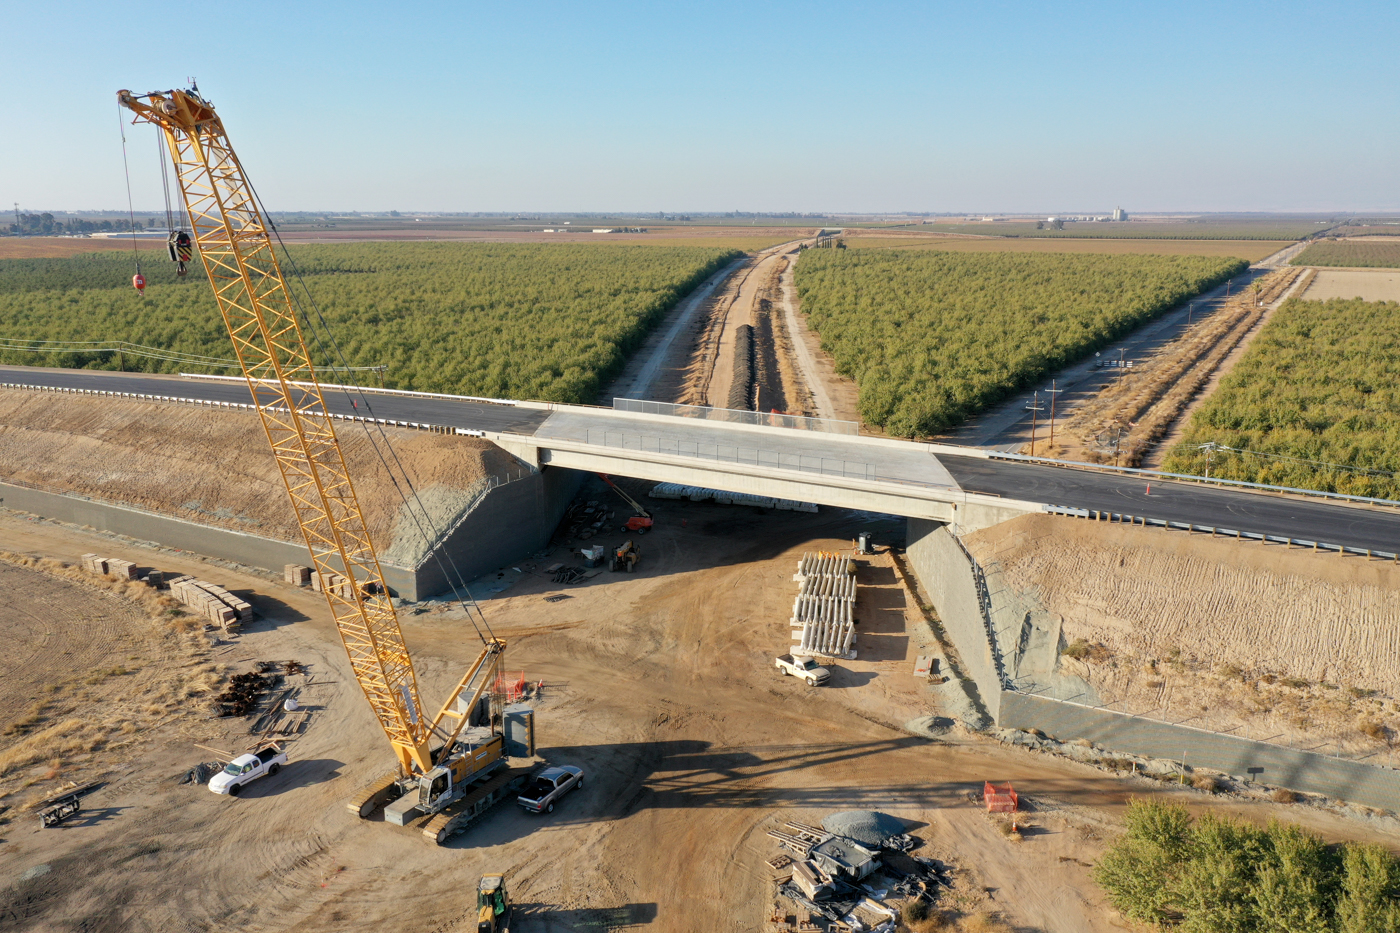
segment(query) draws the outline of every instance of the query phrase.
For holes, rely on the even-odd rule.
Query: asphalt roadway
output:
[[[1320,500],[1157,480],[1089,470],[939,454],[938,459],[964,490],[1047,504],[1098,510],[1390,552],[1400,552],[1400,511],[1342,505]],[[532,436],[552,414],[546,410],[456,399],[326,390],[325,399],[332,412]],[[242,382],[92,371],[0,366],[0,383],[40,385],[246,403],[251,399]]]
[[[1248,491],[1030,463],[941,455],[940,460],[964,490],[1048,504],[1111,512],[1390,552],[1400,552],[1400,510],[1353,506],[1256,491]]]

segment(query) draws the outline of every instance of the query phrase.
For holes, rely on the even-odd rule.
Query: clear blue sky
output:
[[[272,210],[984,211],[1193,210],[1363,211],[1400,209],[1400,3],[1384,2],[861,3],[387,3],[342,2],[14,3],[0,12],[0,76],[10,104],[0,140],[0,202],[37,210],[125,207],[115,92],[170,88],[192,74],[221,113],[247,170]],[[159,206],[154,130],[128,128],[137,208]]]

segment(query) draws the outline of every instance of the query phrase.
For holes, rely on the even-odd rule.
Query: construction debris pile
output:
[[[855,645],[856,563],[853,559],[837,554],[820,552],[803,554],[793,580],[800,584],[790,620],[794,655],[835,657],[850,660],[856,657]]]
[[[598,500],[575,500],[567,509],[561,523],[561,527],[566,527],[569,539],[586,540],[601,532],[606,524],[614,520],[615,513],[600,504]]]
[[[648,495],[652,498],[671,500],[687,499],[694,502],[713,501],[717,504],[726,505],[751,506],[759,508],[814,513],[818,512],[818,506],[814,503],[796,501],[743,493],[737,493],[673,483],[661,483],[654,487]]]
[[[933,901],[937,887],[950,885],[947,867],[935,860],[920,858],[907,853],[923,843],[904,832],[902,820],[875,811],[850,811],[831,815],[820,828],[795,820],[786,821],[783,828],[766,831],[787,850],[767,862],[776,872],[777,894],[808,913],[811,920],[820,917],[835,924],[831,929],[893,931],[897,923],[898,911],[884,902],[892,899]],[[768,927],[772,933],[801,929],[776,913]],[[851,832],[854,836],[831,831],[832,826]]]
[[[197,785],[204,785],[224,767],[220,762],[213,762],[203,762],[190,769],[178,779],[178,783],[182,785],[192,784]]]
[[[222,587],[184,574],[169,580],[169,586],[171,595],[211,623],[223,627],[226,633],[232,631],[240,624],[253,621],[253,606]]]
[[[220,716],[245,716],[253,710],[265,691],[272,687],[273,679],[257,672],[247,672],[233,675],[227,688],[214,699],[220,704]]]

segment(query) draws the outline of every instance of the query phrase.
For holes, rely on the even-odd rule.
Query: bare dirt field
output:
[[[536,706],[539,751],[551,761],[583,766],[588,782],[549,816],[531,816],[507,805],[441,849],[413,830],[357,819],[344,809],[345,798],[389,766],[390,752],[352,678],[322,597],[266,578],[161,554],[160,569],[205,575],[251,597],[263,617],[232,643],[212,649],[220,668],[239,671],[260,660],[298,659],[308,670],[286,681],[310,716],[307,731],[290,739],[291,766],[233,800],[176,781],[211,748],[242,749],[249,741],[249,721],[186,713],[182,729],[152,729],[122,755],[87,759],[63,777],[107,782],[85,805],[91,816],[45,831],[27,810],[0,827],[0,930],[365,931],[394,927],[465,931],[474,918],[472,883],[480,873],[503,871],[521,911],[520,933],[626,927],[681,933],[760,930],[773,902],[768,859],[778,852],[764,831],[792,818],[814,823],[832,811],[870,806],[907,819],[929,855],[953,866],[955,883],[940,903],[972,930],[995,912],[1019,930],[1100,931],[1120,929],[1091,882],[1088,867],[1114,835],[1122,805],[1133,793],[1170,793],[1193,805],[1261,820],[1283,814],[1331,838],[1383,838],[1378,830],[1320,809],[1214,798],[1007,747],[953,729],[933,739],[913,733],[904,723],[941,712],[940,693],[912,677],[909,658],[939,647],[882,553],[862,562],[861,659],[836,663],[833,685],[815,690],[773,671],[772,656],[787,643],[793,567],[803,550],[846,548],[854,531],[873,527],[879,540],[898,535],[898,526],[843,512],[765,514],[706,503],[664,503],[637,574],[606,574],[561,590],[530,564],[484,606],[492,628],[509,643],[507,666],[545,684]],[[403,624],[426,697],[441,697],[480,647],[459,611],[431,602],[404,613]],[[0,538],[19,551],[70,560],[90,549],[152,565],[156,555],[117,540],[0,512]],[[984,779],[1013,781],[1031,809],[1025,841],[1009,842],[970,799]],[[38,783],[0,797],[0,805],[22,808],[57,782],[30,771]]]
[[[1400,270],[1372,269],[1346,269],[1318,268],[1310,286],[1301,297],[1308,300],[1345,299],[1360,298],[1366,301],[1400,301]]]
[[[322,243],[392,241],[402,242],[422,241],[549,243],[584,244],[591,243],[622,243],[637,245],[728,247],[753,252],[775,245],[813,235],[816,229],[775,227],[657,227],[644,234],[626,233],[593,234],[591,226],[566,232],[544,233],[537,230],[518,231],[464,228],[448,225],[421,224],[410,227],[403,225],[380,228],[370,226],[341,229],[308,230],[284,232],[283,237],[288,243]]]
[[[951,235],[916,235],[847,230],[843,237],[851,248],[926,248],[936,250],[981,252],[1095,253],[1123,254],[1232,256],[1256,262],[1288,246],[1290,241],[1229,240],[1109,239],[1053,239],[955,236]]]
[[[198,407],[18,390],[0,390],[0,476],[62,492],[73,492],[199,522],[292,542],[302,540],[258,417],[253,412],[203,409]],[[387,433],[438,526],[450,524],[489,474],[504,475],[521,468],[504,452],[485,441],[391,428]],[[346,425],[338,429],[372,536],[381,543],[381,556],[395,563],[415,564],[425,547],[414,522],[400,518],[401,501],[361,425]]]
[[[1047,516],[1025,516],[967,537],[968,547],[988,574],[989,588],[1006,588],[1060,624],[1062,646],[1084,642],[1080,660],[1061,655],[1062,668],[1084,678],[1099,692],[1099,702],[1126,702],[1135,710],[1172,710],[1177,721],[1190,713],[1198,726],[1223,731],[1235,729],[1301,747],[1337,742],[1343,752],[1391,764],[1400,689],[1400,568],[1392,562],[1327,555],[1280,545],[1266,546],[1165,530],[1075,521]]]
[[[25,237],[0,237],[0,259],[63,258],[82,253],[117,250],[132,251],[132,241],[113,238]],[[165,250],[164,240],[137,240],[137,248],[143,250]]]

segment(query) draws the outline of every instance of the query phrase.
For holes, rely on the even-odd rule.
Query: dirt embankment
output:
[[[249,411],[214,411],[178,405],[0,389],[0,479],[126,504],[187,520],[287,541],[300,541],[300,534],[259,419]],[[506,474],[514,464],[509,456],[486,441],[398,429],[387,431],[393,446],[439,529],[447,526],[463,510],[491,474]],[[425,547],[365,430],[358,424],[337,428],[372,538],[384,543],[382,557],[392,563],[414,565]]]
[[[1189,405],[1213,384],[1235,349],[1250,338],[1305,274],[1303,269],[1286,268],[1258,280],[1256,287],[1226,302],[1223,308],[1199,322],[1130,371],[1105,370],[1106,383],[1100,392],[1081,403],[1055,428],[1055,444],[1039,446],[1037,452],[1044,456],[1135,467],[1182,418]]]
[[[1059,672],[1083,677],[1098,694],[1099,702],[1210,728],[1311,747],[1325,742],[1351,754],[1377,754],[1387,764],[1397,732],[1400,690],[1400,569],[1391,563],[1151,529],[1075,521],[1051,516],[1026,516],[967,537],[967,545],[986,572],[994,600],[1015,599],[1048,618],[1048,630],[1060,625]]]

